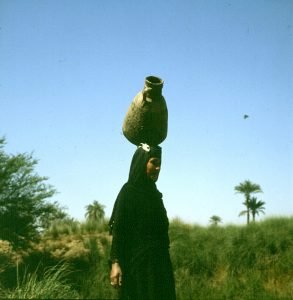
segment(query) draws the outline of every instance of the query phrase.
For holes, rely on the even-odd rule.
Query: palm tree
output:
[[[254,223],[255,221],[255,215],[259,215],[259,213],[265,213],[264,210],[265,210],[264,206],[265,202],[260,200],[258,201],[256,197],[252,197],[249,203],[249,208],[251,212],[253,220]]]
[[[242,203],[246,206],[246,210],[241,212],[238,216],[246,214],[247,216],[247,224],[251,223],[250,222],[250,209],[249,205],[251,194],[255,193],[259,193],[262,192],[260,185],[250,182],[252,181],[246,180],[242,183],[241,183],[234,188],[236,192],[243,194],[244,194],[245,198],[245,202]]]
[[[210,223],[213,223],[211,224],[217,226],[219,222],[220,224],[222,221],[221,217],[220,217],[216,215],[212,215],[214,216],[210,217]]]
[[[103,220],[105,215],[104,208],[106,207],[98,202],[99,201],[94,200],[93,203],[86,206],[86,212],[85,217],[90,221],[99,222]]]

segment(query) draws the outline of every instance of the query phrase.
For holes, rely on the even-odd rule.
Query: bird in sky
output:
[[[242,117],[245,119],[249,118],[249,115],[246,114]]]

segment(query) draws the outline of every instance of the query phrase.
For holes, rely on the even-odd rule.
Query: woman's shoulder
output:
[[[121,189],[118,195],[118,198],[123,199],[127,198],[131,198],[131,197],[136,195],[137,193],[137,189],[132,185],[127,182],[127,183],[124,184]]]
[[[135,190],[134,186],[127,182],[122,186],[122,187],[120,191],[120,193],[125,193],[129,192],[130,193],[135,191]]]

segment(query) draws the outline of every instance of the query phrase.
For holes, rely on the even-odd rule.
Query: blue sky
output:
[[[156,75],[164,80],[163,94],[167,102],[169,113],[169,127],[167,139],[163,143],[163,163],[158,188],[162,191],[169,218],[179,217],[188,222],[207,224],[212,215],[219,215],[225,223],[244,223],[246,218],[237,216],[243,208],[243,198],[234,192],[234,186],[247,179],[259,184],[265,192],[257,197],[266,202],[266,216],[292,215],[293,207],[293,103],[293,4],[292,0],[242,1],[129,1],[74,1],[54,0],[30,1],[0,0],[0,136],[5,136],[7,141],[6,151],[10,153],[31,152],[39,161],[36,172],[49,178],[49,182],[60,192],[52,199],[67,207],[69,215],[80,220],[84,220],[85,206],[96,200],[105,205],[109,217],[116,196],[123,183],[127,180],[130,162],[135,146],[129,143],[121,132],[123,119],[133,97],[143,88],[145,76]],[[244,114],[250,115],[248,119],[243,118]]]

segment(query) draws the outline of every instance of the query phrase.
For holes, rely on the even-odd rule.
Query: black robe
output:
[[[113,236],[111,252],[111,260],[118,260],[122,270],[122,276],[121,299],[150,300],[156,299],[161,300],[168,299],[172,300],[176,298],[175,293],[175,287],[172,268],[169,253],[168,220],[165,208],[162,199],[162,194],[157,190],[156,185],[144,176],[146,162],[151,153],[145,153],[139,150],[139,154],[135,156],[132,162],[129,179],[127,183],[123,186],[116,200],[112,215],[110,222],[111,232]],[[136,164],[140,165],[139,169]]]

